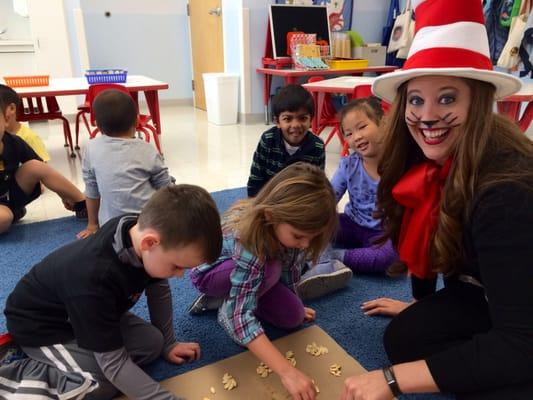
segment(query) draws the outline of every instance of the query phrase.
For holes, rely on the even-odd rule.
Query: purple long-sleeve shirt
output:
[[[339,201],[347,190],[349,195],[349,201],[345,208],[344,213],[349,216],[352,221],[360,226],[376,230],[380,230],[380,221],[376,219],[372,216],[376,206],[378,180],[375,180],[369,176],[364,167],[362,158],[358,153],[354,153],[349,156],[341,159],[339,166],[334,175],[331,182],[336,195],[337,201]]]

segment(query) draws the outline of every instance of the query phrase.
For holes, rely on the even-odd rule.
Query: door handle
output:
[[[221,7],[217,7],[215,8],[211,8],[208,12],[210,15],[221,16],[222,11]]]

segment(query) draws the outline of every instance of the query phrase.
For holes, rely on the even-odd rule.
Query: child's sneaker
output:
[[[318,264],[312,268],[305,274],[301,278],[297,285],[296,291],[302,300],[309,300],[321,297],[345,287],[352,277],[353,273],[351,269],[347,267],[341,262],[337,260],[331,260],[331,261]]]
[[[209,296],[205,294],[201,294],[192,304],[188,309],[188,313],[192,315],[198,315],[202,314],[207,311],[216,310],[222,305],[224,299],[220,297]]]
[[[7,333],[0,335],[0,366],[6,365],[20,359],[27,358],[27,356],[22,350],[12,339],[10,334]]]

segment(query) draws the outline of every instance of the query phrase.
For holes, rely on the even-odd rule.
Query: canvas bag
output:
[[[497,62],[497,66],[503,68],[512,69],[518,66],[521,60],[520,58],[519,51],[524,34],[528,17],[526,14],[525,14],[512,18],[511,26],[509,30],[509,35],[504,47]]]
[[[388,47],[387,52],[391,53],[400,49],[408,45],[409,37],[410,25],[412,21],[412,10],[410,5],[410,1],[408,0],[405,8],[402,14],[398,15],[395,20],[391,33]]]
[[[415,35],[415,21],[411,18],[409,25],[408,36],[407,44],[403,47],[398,50],[397,54],[397,58],[403,59],[407,59],[411,45]]]

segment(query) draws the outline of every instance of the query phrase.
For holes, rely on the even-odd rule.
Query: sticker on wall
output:
[[[328,9],[329,21],[330,27],[332,31],[337,31],[350,30],[352,18],[353,0],[276,0],[277,5],[278,4],[307,5],[327,5]]]

